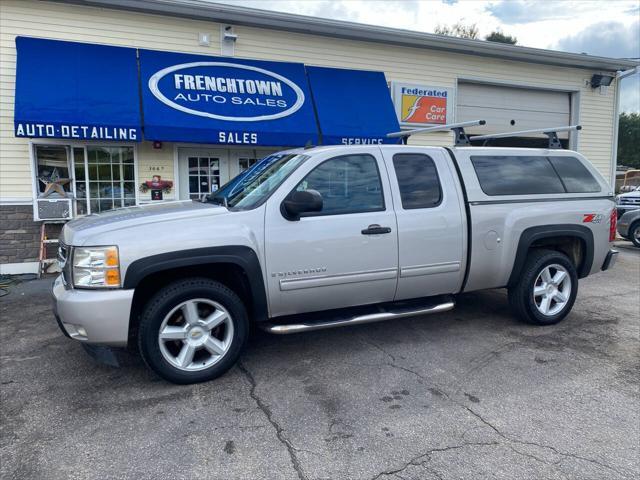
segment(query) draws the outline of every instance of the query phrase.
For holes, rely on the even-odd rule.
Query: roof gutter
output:
[[[50,0],[55,2],[173,16],[255,27],[363,41],[382,43],[415,48],[423,48],[532,63],[597,70],[614,71],[623,70],[637,66],[639,62],[626,59],[617,59],[510,45],[501,43],[467,39],[363,24],[242,7],[212,3],[198,0]]]

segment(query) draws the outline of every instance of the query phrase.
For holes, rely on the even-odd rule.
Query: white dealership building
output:
[[[393,142],[385,134],[398,129],[484,119],[487,125],[471,128],[470,133],[493,133],[581,123],[583,130],[561,134],[563,144],[584,154],[607,179],[614,179],[619,73],[638,65],[634,61],[552,51],[223,5],[196,0],[102,0],[74,1],[0,0],[0,266],[2,273],[29,272],[37,268],[42,221],[67,219],[120,207],[182,199],[194,199],[211,192],[267,154],[284,148],[323,144],[364,144]],[[450,146],[453,138],[449,131],[411,136],[410,143]],[[501,140],[497,145],[545,146],[545,137],[535,135]]]

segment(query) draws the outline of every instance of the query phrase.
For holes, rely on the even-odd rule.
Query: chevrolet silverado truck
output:
[[[63,228],[59,255],[62,272],[53,285],[55,315],[63,334],[86,345],[136,348],[150,369],[173,383],[201,382],[220,376],[236,362],[246,342],[252,322],[268,332],[284,334],[442,312],[453,308],[458,293],[506,287],[510,304],[518,318],[537,325],[553,325],[568,315],[576,299],[579,279],[614,266],[617,252],[610,248],[616,232],[616,209],[611,187],[581,154],[568,150],[491,147],[433,147],[398,145],[359,145],[288,150],[270,156],[201,201],[186,201],[131,207],[76,219]]]

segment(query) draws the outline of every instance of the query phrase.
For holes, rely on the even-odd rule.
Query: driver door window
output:
[[[347,155],[331,159],[319,165],[304,178],[296,187],[297,191],[316,190],[323,196],[323,208],[321,212],[306,214],[306,216],[332,215],[354,213],[383,211],[385,207],[381,182],[376,159],[369,155],[363,154],[359,155]]]

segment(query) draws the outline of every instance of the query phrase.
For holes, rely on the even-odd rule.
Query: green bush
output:
[[[617,164],[638,169],[640,166],[640,114],[636,113],[622,113],[619,118],[619,132],[618,145]]]

